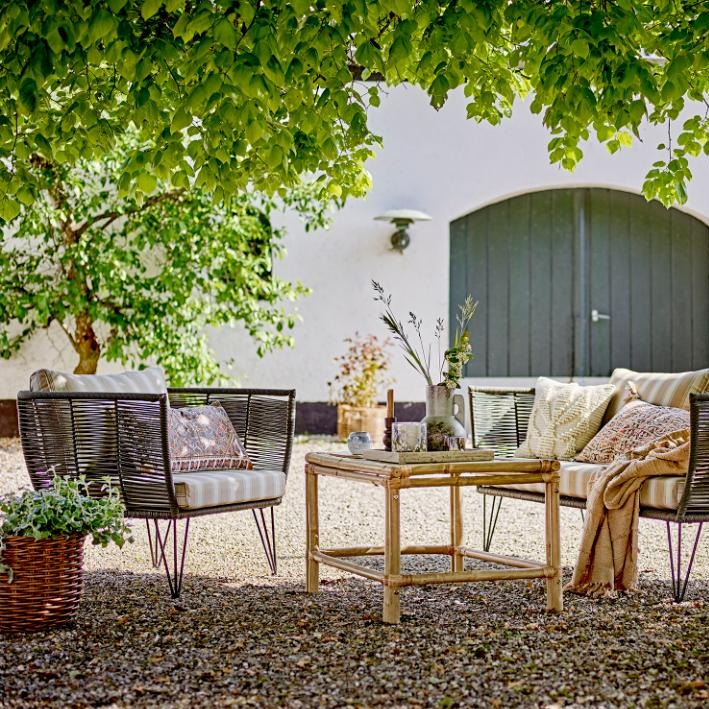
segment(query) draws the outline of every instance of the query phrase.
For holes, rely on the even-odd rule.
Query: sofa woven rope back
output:
[[[689,398],[691,449],[688,471],[685,477],[683,493],[675,510],[640,507],[640,517],[666,521],[674,598],[679,602],[683,599],[704,521],[709,521],[709,394],[691,394]],[[473,442],[475,446],[490,448],[500,457],[512,457],[521,442],[525,440],[535,392],[533,388],[468,387]],[[483,545],[486,550],[490,548],[500,510],[502,498],[542,502],[544,496],[534,492],[517,490],[509,488],[481,487],[477,490],[486,497],[491,496],[492,504],[483,504]],[[682,579],[682,545],[681,528],[686,523],[699,523],[684,579]],[[562,505],[584,509],[586,499],[562,495],[559,500]],[[670,526],[671,522],[677,526],[677,543],[675,560]]]
[[[168,389],[170,406],[175,408],[204,405],[217,401],[223,406],[247,451],[255,469],[280,470],[287,474],[291,458],[295,412],[294,392],[256,389],[219,389],[199,390],[188,388]]]
[[[469,387],[469,396],[471,423],[474,445],[493,449],[498,457],[513,457],[516,449],[526,436],[528,423],[534,398],[534,388],[512,388],[504,389],[488,387]],[[709,519],[709,394],[692,394],[690,398],[691,442],[690,462],[683,496],[676,513],[676,520],[684,522],[699,522]],[[650,509],[643,510],[644,516],[655,516]]]
[[[470,387],[468,391],[470,404],[472,433],[474,446],[493,449],[497,457],[513,457],[516,450],[526,438],[528,423],[534,400],[535,388],[511,388],[501,389],[490,387]]]
[[[705,521],[709,519],[709,394],[692,394],[690,398],[691,448],[689,468],[684,496],[679,507],[678,514],[686,521]]]

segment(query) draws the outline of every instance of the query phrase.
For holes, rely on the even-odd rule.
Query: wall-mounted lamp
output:
[[[375,217],[376,220],[387,221],[391,222],[396,227],[396,231],[391,235],[391,249],[403,253],[410,243],[410,237],[408,231],[408,226],[415,221],[427,221],[432,219],[429,215],[421,211],[405,209],[397,209],[395,210],[389,210],[382,214]]]

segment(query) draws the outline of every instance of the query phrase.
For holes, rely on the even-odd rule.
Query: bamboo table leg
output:
[[[560,550],[559,501],[559,486],[558,481],[545,483],[546,551],[546,564],[555,570],[554,576],[546,578],[547,596],[547,610],[562,611],[563,607]]]
[[[462,495],[461,487],[455,486],[451,486],[450,491],[450,512],[451,534],[451,545],[453,549],[451,560],[451,571],[456,572],[464,571],[464,558],[458,551],[462,545],[463,537]]]
[[[383,619],[384,623],[400,623],[400,588],[390,585],[390,576],[400,574],[400,558],[401,554],[400,535],[400,490],[387,484],[385,489],[386,499],[384,560],[384,586]]]
[[[318,498],[318,481],[316,473],[310,465],[306,465],[306,525],[307,529],[306,536],[306,592],[311,593],[317,593],[319,586],[319,563],[311,558],[311,553],[319,548],[319,521]]]

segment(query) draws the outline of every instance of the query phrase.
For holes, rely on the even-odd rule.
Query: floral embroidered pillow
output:
[[[168,409],[168,438],[172,472],[192,472],[204,470],[218,470],[251,469],[253,466],[225,410],[220,403],[216,401],[209,405],[195,407],[173,408]]]
[[[668,434],[690,428],[690,416],[688,411],[682,409],[655,405],[639,400],[628,402],[597,434],[575,459],[580,462],[608,464],[621,455],[658,439]]]

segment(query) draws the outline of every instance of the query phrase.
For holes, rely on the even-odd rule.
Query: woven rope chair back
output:
[[[473,442],[476,447],[489,448],[494,450],[497,457],[513,457],[516,450],[526,437],[529,418],[534,399],[534,389],[497,389],[490,387],[468,387]]]

